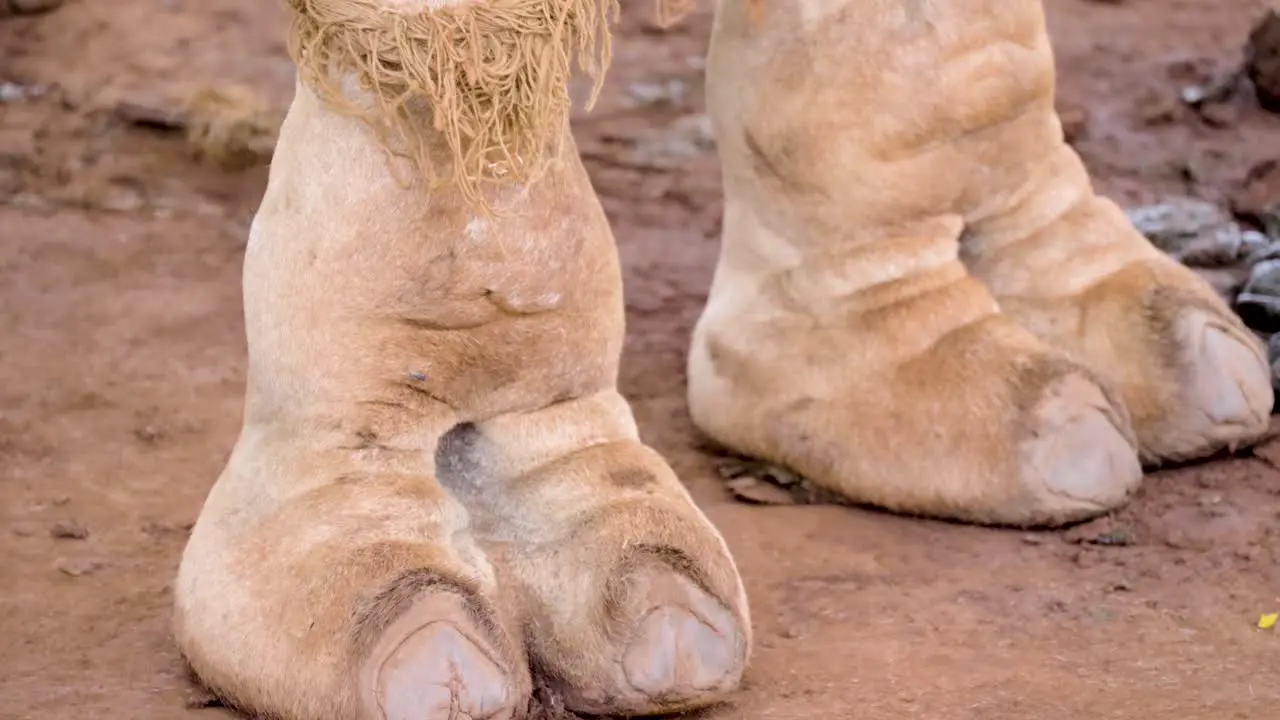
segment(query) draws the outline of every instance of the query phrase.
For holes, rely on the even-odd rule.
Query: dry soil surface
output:
[[[72,0],[55,14],[0,23],[0,126],[0,719],[100,718],[214,720],[233,717],[193,689],[169,636],[170,583],[189,528],[238,431],[245,366],[239,275],[247,227],[266,178],[262,168],[230,172],[194,162],[180,134],[166,127],[193,84],[244,83],[281,109],[293,93],[280,9],[262,0]],[[596,111],[574,119],[582,150],[617,235],[626,269],[629,321],[623,380],[645,438],[667,455],[732,545],[750,591],[757,628],[755,658],[741,693],[707,718],[1009,719],[1258,720],[1280,717],[1280,632],[1258,629],[1259,615],[1280,609],[1280,472],[1265,460],[1269,450],[1154,474],[1131,507],[1106,520],[1063,532],[1034,534],[951,525],[828,506],[757,507],[732,500],[685,414],[684,351],[716,258],[720,202],[717,162],[701,122],[701,61],[711,23],[708,8],[664,35],[649,24],[649,3],[628,1],[608,89]],[[1048,0],[1061,77],[1060,102],[1101,189],[1127,204],[1187,193],[1218,201],[1259,159],[1280,156],[1280,120],[1241,96],[1197,114],[1178,102],[1180,89],[1230,70],[1265,0]]]

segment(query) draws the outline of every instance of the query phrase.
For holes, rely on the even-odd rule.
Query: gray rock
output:
[[[1247,326],[1255,330],[1267,333],[1280,332],[1280,259],[1266,259],[1252,266],[1248,280],[1235,302],[1236,309]]]
[[[1265,240],[1259,233],[1247,234],[1223,209],[1211,203],[1193,198],[1172,198],[1162,203],[1131,208],[1126,213],[1131,223],[1158,248],[1185,264],[1198,267],[1219,267],[1239,262],[1256,249],[1259,239]]]

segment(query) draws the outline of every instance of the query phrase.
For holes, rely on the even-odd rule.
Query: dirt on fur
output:
[[[239,272],[248,226],[265,181],[258,122],[283,110],[294,88],[283,12],[276,4],[249,0],[71,0],[54,14],[0,21],[0,648],[0,719],[216,720],[235,716],[192,685],[169,637],[170,584],[185,537],[240,428],[245,363]],[[702,106],[702,63],[711,21],[709,2],[672,29],[659,31],[651,3],[626,3],[608,81],[594,113],[574,112],[576,139],[617,235],[625,268],[629,323],[621,388],[634,404],[643,436],[668,457],[732,546],[751,597],[758,645],[742,692],[704,718],[779,720],[825,718],[962,720],[1269,720],[1280,706],[1280,629],[1259,629],[1259,618],[1280,608],[1280,445],[1152,475],[1132,506],[1110,517],[1057,533],[1025,533],[930,522],[844,507],[736,502],[687,417],[684,402],[684,354],[718,254],[719,171]],[[1208,84],[1239,67],[1251,27],[1265,12],[1267,0],[1049,0],[1050,26],[1060,63],[1060,102],[1100,189],[1127,205],[1187,194],[1222,203],[1254,166],[1280,155],[1280,121],[1247,93],[1193,109],[1178,98],[1185,87]],[[236,125],[249,162],[205,163],[189,144],[191,88],[245,87],[260,103]]]

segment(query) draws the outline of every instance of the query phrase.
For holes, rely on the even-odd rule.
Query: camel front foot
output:
[[[721,701],[738,686],[749,658],[750,624],[744,590],[725,543],[657,453],[640,443],[626,403],[613,390],[533,412],[506,416],[453,432],[441,443],[442,478],[476,517],[476,532],[513,581],[525,607],[532,667],[540,682],[570,710],[591,714],[652,715],[689,711]]]
[[[1093,517],[1123,504],[1141,480],[1136,444],[1126,409],[1110,385],[1092,370],[1040,341],[1000,311],[987,290],[955,259],[922,264],[918,258],[946,258],[960,224],[949,220],[925,224],[866,248],[840,248],[833,242],[824,253],[751,285],[724,266],[696,332],[689,365],[690,410],[696,424],[716,442],[742,455],[778,464],[848,501],[906,513],[988,524],[1027,526],[1056,525]],[[879,269],[897,260],[901,275],[859,288],[848,279],[866,275],[868,258]],[[733,231],[742,237],[761,232],[747,214]]]
[[[1133,228],[1113,201],[1094,196],[1083,179],[1077,184],[1086,189],[1079,199],[1047,223],[1034,222],[1030,212],[1016,207],[993,221],[1007,228],[1030,227],[1035,230],[988,235],[983,225],[974,227],[968,257],[975,274],[991,288],[1003,310],[1047,342],[1085,364],[1114,385],[1131,415],[1143,461],[1148,464],[1193,460],[1251,444],[1266,434],[1274,400],[1265,348],[1205,280],[1157,250]],[[1051,183],[1042,192],[1048,197],[1059,188]],[[1022,207],[1035,208],[1034,197]]]
[[[501,656],[488,638],[495,634],[495,628],[486,628],[485,615],[474,607],[474,601],[452,591],[430,593],[421,597],[386,629],[373,648],[359,678],[363,702],[371,720],[421,720],[425,718],[451,718],[458,715],[475,720],[510,720],[515,717],[519,698]]]
[[[176,583],[176,640],[201,681],[229,704],[247,712],[296,720],[450,720],[461,716],[478,720],[512,720],[526,713],[531,687],[516,610],[499,593],[494,569],[467,535],[465,512],[428,478],[411,475],[345,473],[309,491],[284,500],[274,512],[261,509],[278,500],[260,492],[268,483],[241,481],[235,463],[215,488],[192,534]]]

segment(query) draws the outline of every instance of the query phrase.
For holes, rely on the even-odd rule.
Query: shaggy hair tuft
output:
[[[328,107],[366,122],[389,153],[409,158],[430,187],[453,186],[476,208],[491,212],[484,188],[534,182],[560,154],[571,105],[568,87],[575,57],[578,68],[595,80],[587,108],[593,107],[611,58],[610,24],[619,18],[618,0],[421,0],[412,10],[395,8],[389,0],[286,0],[293,13],[289,47],[301,79]],[[352,75],[373,102],[350,97],[347,90]]]

